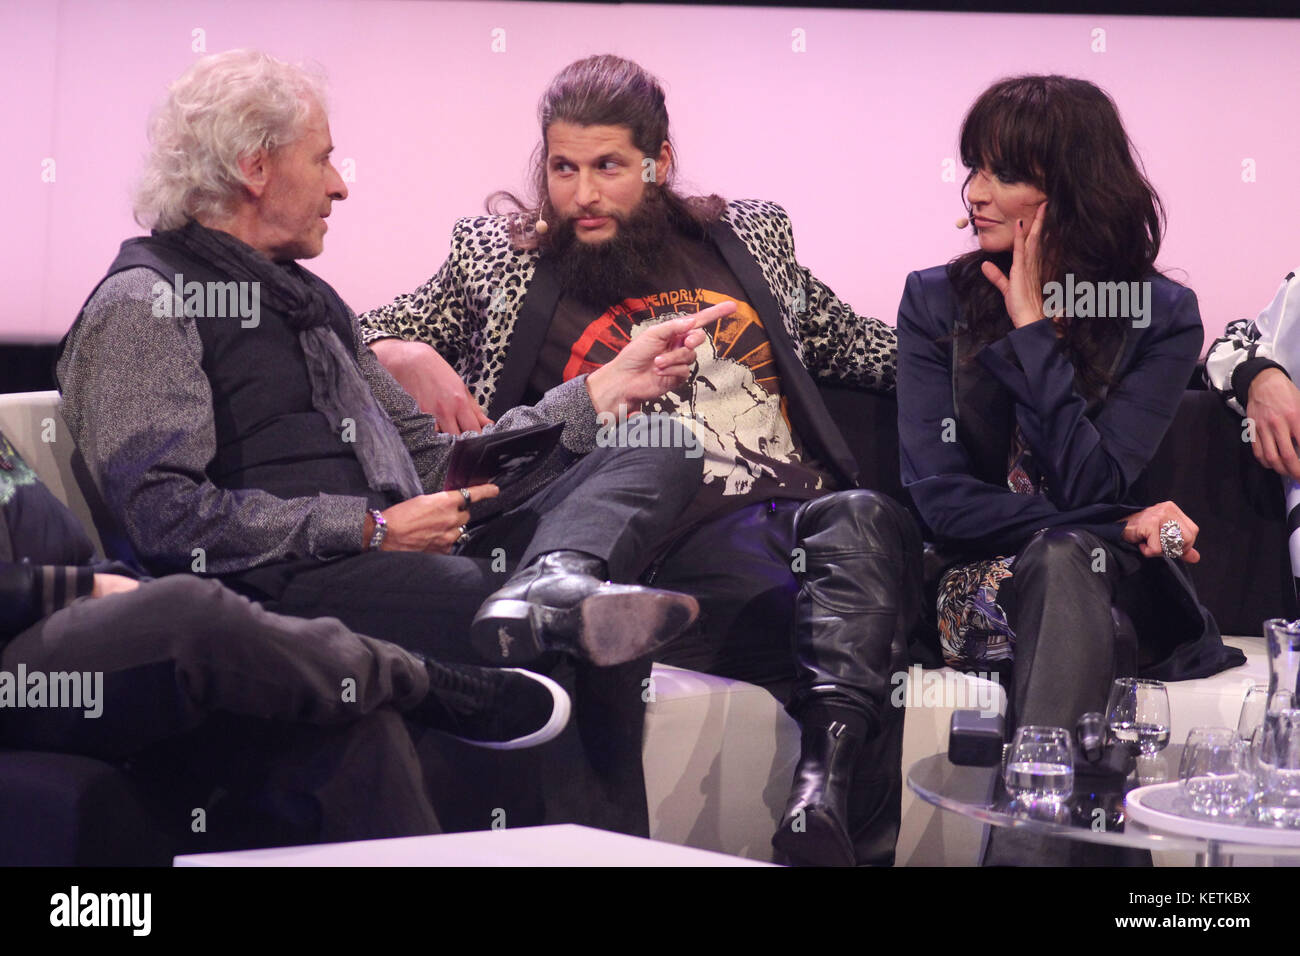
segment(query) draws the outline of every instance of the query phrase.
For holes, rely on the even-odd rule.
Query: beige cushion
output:
[[[643,754],[652,838],[764,860],[772,860],[770,839],[785,806],[799,749],[799,728],[770,693],[754,685],[657,664],[653,672],[654,698],[648,702]],[[1005,693],[999,685],[947,669],[925,672],[921,680],[933,690],[930,694],[906,690],[920,671],[913,668],[897,685],[897,697],[907,708],[904,731],[904,767],[926,755],[946,751],[948,723],[956,707],[990,703],[1001,712],[1005,707]],[[897,865],[977,864],[981,827],[951,813],[942,816],[904,789]]]
[[[784,806],[798,754],[798,728],[772,696],[757,686],[656,664],[654,671],[654,699],[649,703],[643,755],[653,838],[770,861],[770,838]],[[923,672],[921,687],[898,695],[906,707],[903,768],[926,756],[945,752],[951,713],[960,706],[982,706],[991,701],[1004,710],[1006,695],[1000,686],[946,669]],[[1253,682],[1267,680],[1267,657],[1262,638],[1230,637],[1225,642],[1246,652],[1247,664],[1208,678],[1169,684],[1173,742],[1182,742],[1192,727],[1210,725],[1235,727],[1245,689]],[[984,828],[956,814],[938,811],[905,788],[896,865],[978,865]],[[911,686],[919,671],[911,669],[905,686]]]

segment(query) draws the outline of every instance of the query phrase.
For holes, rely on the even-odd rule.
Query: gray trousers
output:
[[[270,565],[226,577],[227,582],[284,615],[334,615],[356,631],[389,640],[442,661],[480,663],[468,640],[471,621],[485,598],[505,584],[512,570],[549,551],[573,549],[605,560],[611,580],[633,582],[654,556],[656,542],[668,534],[697,492],[702,475],[700,459],[687,458],[681,449],[613,444],[596,448],[512,510],[470,529],[471,541],[453,554],[381,551],[362,553],[327,562],[309,560]],[[579,662],[542,660],[531,666],[548,671],[573,697],[572,720],[557,740],[524,752],[488,752],[429,734],[419,745],[438,816],[448,831],[488,828],[505,819],[508,826],[572,823],[648,837],[649,819],[641,755],[649,659],[603,669]]]
[[[31,685],[33,672],[88,672],[103,683],[93,707],[6,707],[0,711],[0,743],[9,747],[83,754],[121,765],[143,786],[164,830],[192,835],[191,848],[223,849],[272,843],[327,842],[437,833],[440,827],[427,795],[411,735],[399,712],[421,701],[429,687],[423,662],[395,645],[351,632],[334,618],[301,619],[271,613],[213,580],[178,575],[144,583],[133,592],[78,600],[15,637],[0,652],[0,669],[16,675],[21,664]]]

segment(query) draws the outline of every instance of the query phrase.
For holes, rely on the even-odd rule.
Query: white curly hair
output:
[[[298,138],[314,104],[325,110],[324,77],[299,65],[289,64],[261,52],[240,49],[201,58],[169,87],[168,96],[152,117],[149,131],[150,151],[134,197],[134,216],[142,227],[164,230],[182,227],[189,219],[218,218],[231,213],[246,181],[237,166],[240,158],[262,149],[272,152]]]

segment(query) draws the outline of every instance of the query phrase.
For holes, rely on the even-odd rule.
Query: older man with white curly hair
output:
[[[678,449],[592,445],[596,415],[656,397],[687,378],[702,326],[730,308],[662,325],[604,370],[555,387],[537,406],[510,410],[488,432],[553,427],[559,441],[524,479],[504,490],[484,479],[443,490],[457,436],[442,434],[362,343],[355,315],[328,284],[295,262],[321,254],[329,214],[349,193],[330,158],[333,148],[320,81],[302,69],[252,51],[232,51],[200,60],[175,83],[151,126],[152,150],[137,198],[136,216],[153,235],[126,241],[65,339],[58,369],[67,421],[101,494],[139,559],[154,573],[194,572],[213,576],[271,610],[300,617],[335,616],[353,629],[450,662],[485,658],[498,665],[554,660],[553,650],[576,666],[591,705],[576,700],[582,741],[570,740],[576,766],[599,769],[567,818],[639,833],[647,829],[639,750],[643,656],[684,629],[698,612],[694,598],[627,583],[635,580],[689,501],[701,465]],[[568,786],[583,775],[559,760]]]

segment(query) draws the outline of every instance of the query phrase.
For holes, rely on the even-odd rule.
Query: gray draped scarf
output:
[[[330,322],[331,295],[327,297],[296,263],[275,263],[233,236],[190,221],[184,228],[154,234],[235,281],[260,283],[260,301],[282,315],[289,326],[296,331],[306,360],[314,409],[325,416],[342,441],[350,438],[370,489],[405,501],[423,493],[422,483],[398,431],[378,403],[363,376],[356,358],[344,345]]]

